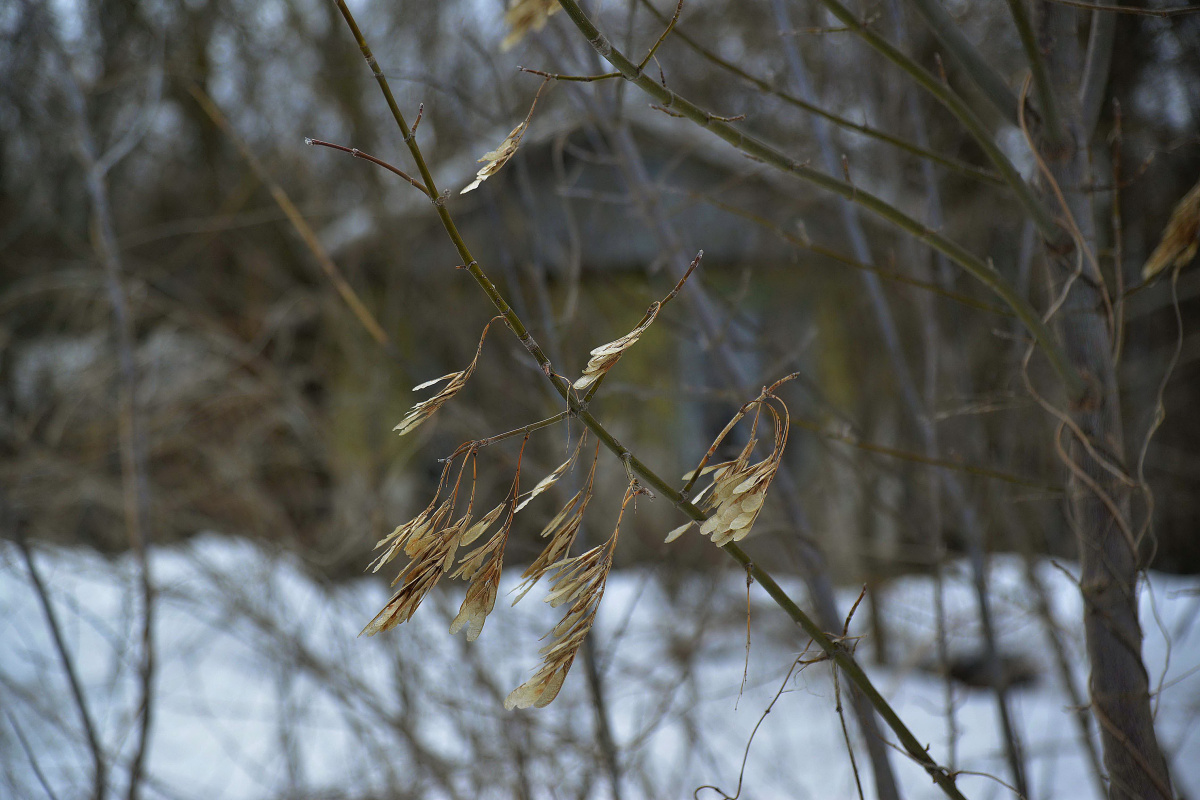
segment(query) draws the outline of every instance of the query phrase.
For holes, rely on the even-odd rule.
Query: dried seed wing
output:
[[[501,503],[490,511],[482,518],[472,525],[463,535],[461,541],[462,546],[468,545],[475,541],[478,537],[494,524],[508,503]]]
[[[586,583],[577,577],[573,577],[565,581],[557,582],[552,590],[547,595],[544,601],[552,607],[556,607],[578,596],[586,587]]]
[[[696,470],[692,470],[686,473],[682,476],[682,480],[687,481],[692,480],[693,476],[701,477],[705,476],[735,463],[734,461],[729,461],[708,465],[699,470],[698,476]]]
[[[401,595],[397,592],[385,606],[360,632],[358,636],[371,636],[394,627],[397,623],[395,616],[401,601]]]
[[[619,530],[620,516],[618,526],[605,544],[592,549],[581,555],[561,562],[548,602],[556,606],[571,599],[573,603],[567,613],[550,632],[558,640],[542,648],[543,665],[534,677],[516,689],[505,701],[506,708],[535,706],[543,707],[551,702],[557,694],[583,641],[594,623],[596,612],[603,595]],[[631,495],[628,489],[625,502],[629,501]]]
[[[754,489],[757,484],[762,480],[763,476],[759,474],[752,474],[732,489],[731,496],[737,496],[742,495],[747,493]]]
[[[549,660],[580,647],[590,630],[590,625],[579,625],[576,629],[559,639],[539,649],[539,655]]]
[[[562,527],[566,519],[579,511],[576,507],[583,495],[582,489],[567,502],[567,503],[543,529],[539,535],[543,538],[549,537]]]
[[[742,513],[735,517],[729,524],[729,528],[734,531],[740,531],[749,527],[757,515],[753,513]],[[737,532],[733,535],[737,536]]]
[[[586,433],[579,438],[575,448],[567,460],[562,463],[536,485],[515,508],[514,513],[521,511],[526,505],[539,495],[554,485],[573,465],[579,454],[583,443],[586,438]]]
[[[561,8],[555,0],[511,0],[505,15],[505,22],[511,30],[501,44],[501,51],[508,51],[531,31],[539,31],[543,29],[549,17]]]
[[[729,529],[725,529],[713,537],[713,542],[717,547],[722,547],[730,542],[735,540],[735,531]]]
[[[1169,267],[1181,268],[1187,265],[1195,256],[1200,243],[1200,181],[1176,206],[1157,246],[1143,267],[1142,276],[1143,281],[1148,281]]]
[[[477,639],[481,632],[487,616],[493,610],[496,598],[496,590],[495,583],[489,580],[479,582],[478,587],[473,583],[449,629],[452,636],[456,634],[466,626],[467,632],[466,638],[469,642]]]
[[[668,533],[663,543],[670,543],[674,541],[685,532],[696,524],[695,520],[691,520]]]
[[[709,493],[716,484],[714,483],[708,485],[698,492],[694,494],[691,501],[694,505],[700,503],[703,498]]]
[[[495,150],[486,153],[477,160],[485,165],[478,171],[473,182],[461,190],[460,194],[465,194],[475,189],[486,179],[500,170],[516,152],[531,120],[541,93],[549,82],[547,78],[537,92],[525,119],[514,128]],[[552,0],[520,0],[519,5],[527,6],[550,3],[555,7],[546,13],[535,27],[539,28],[545,23],[545,17],[557,9],[557,3]],[[519,9],[515,7],[509,10],[509,16]],[[539,11],[534,9],[535,15]]]
[[[433,379],[429,380],[417,385],[412,388],[414,392],[423,390],[444,381],[451,380],[462,374],[461,372],[455,372]]]
[[[765,389],[758,399],[744,406],[734,420],[740,419],[748,408],[757,406],[752,433],[737,460],[719,467],[710,487],[713,491],[703,506],[711,512],[709,517],[701,526],[701,533],[711,537],[714,543],[719,546],[746,538],[763,506],[765,495],[779,468],[786,443],[789,418],[786,406],[779,398]],[[754,436],[760,419],[768,415],[774,423],[774,446],[771,453],[759,463],[749,463],[758,440]],[[692,502],[699,502],[702,491]],[[723,435],[731,429],[727,425]]]
[[[592,356],[579,379],[574,384],[574,388],[579,391],[586,390],[617,363],[623,353],[635,344],[647,328],[653,323],[661,306],[658,301],[650,306],[642,322],[629,333],[613,341],[595,348],[591,352]]]
[[[484,341],[491,323],[484,327],[474,359],[466,369],[459,372],[449,374],[423,383],[414,388],[415,391],[427,388],[443,381],[448,381],[438,392],[429,398],[414,405],[394,429],[400,435],[405,435],[415,429],[430,417],[443,405],[456,395],[464,386],[473,373],[479,359]]]
[[[756,512],[763,504],[765,500],[765,494],[757,493],[748,496],[741,501],[740,507],[743,513]]]
[[[478,161],[485,164],[478,171],[474,180],[459,193],[465,194],[477,188],[485,180],[500,170],[515,153],[528,126],[528,118],[510,132],[497,148],[484,154]]]
[[[567,674],[568,664],[566,668],[545,674],[540,673],[528,682],[520,686],[507,697],[504,704],[506,709],[535,707],[542,708],[552,702],[559,692]]]

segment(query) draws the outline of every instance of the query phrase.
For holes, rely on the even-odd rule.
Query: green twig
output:
[[[489,446],[503,440],[521,435],[527,436],[533,432],[556,424],[570,417],[571,411],[564,411],[540,421],[502,433],[471,442],[470,446],[475,450]]]
[[[914,463],[961,472],[966,474],[995,480],[1044,492],[1050,495],[1064,495],[1063,486],[1048,484],[1026,477],[985,467],[973,465],[950,459],[936,457],[913,451],[897,449],[863,440],[848,432],[841,432],[814,421],[793,416],[789,419],[791,426],[808,430],[826,439],[843,443],[860,450]]]
[[[1084,383],[1069,363],[1050,330],[1030,304],[1022,297],[990,266],[958,244],[924,225],[880,198],[847,182],[836,179],[795,160],[736,127],[722,121],[685,98],[637,71],[636,67],[599,31],[574,0],[559,0],[560,4],[594,49],[629,80],[667,108],[671,109],[713,133],[749,156],[807,181],[858,204],[943,253],[990,289],[1013,310],[1032,335],[1073,397],[1081,396]],[[1029,189],[1017,175],[1019,186]],[[1054,222],[1049,224],[1061,234]]]
[[[681,190],[674,190],[668,187],[664,191],[675,193],[743,218],[771,232],[789,244],[854,269],[874,274],[885,280],[902,284],[932,293],[965,306],[1004,317],[1015,318],[1014,314],[1009,308],[979,300],[962,293],[946,289],[934,282],[917,279],[903,272],[885,269],[861,262],[837,250],[811,241],[808,237],[790,233],[768,219],[743,208],[720,201],[706,194]]]
[[[1089,10],[1157,17],[1169,17],[1200,13],[1200,6],[1194,5],[1177,6],[1161,9],[1142,8],[1133,6],[1087,2],[1080,0],[1046,0],[1057,4]]]
[[[1085,139],[1089,139],[1096,127],[1104,102],[1105,93],[1110,73],[1116,26],[1116,16],[1097,11],[1093,13],[1083,76],[1081,80],[1078,96],[1080,110],[1081,134]]]
[[[612,72],[587,76],[571,75],[547,72],[539,70],[518,66],[517,69],[521,72],[532,74],[551,80],[570,82],[593,82],[622,77],[619,72]]]
[[[304,141],[306,145],[326,147],[350,154],[354,157],[368,161],[395,174],[408,182],[428,197],[430,196],[429,190],[421,183],[398,168],[376,157],[357,149],[322,140],[306,137]]]
[[[988,64],[974,44],[966,37],[961,28],[939,0],[911,0],[913,6],[932,31],[937,39],[962,67],[964,71],[1000,113],[1012,124],[1016,125],[1017,109],[1017,98],[1000,74]],[[1010,4],[1021,0],[1010,0]]]
[[[649,50],[643,60],[639,63],[637,68],[639,72],[643,70],[649,62],[654,56],[658,49],[675,27],[677,23],[683,7],[684,0],[679,0],[674,13],[663,32],[655,43]]]
[[[677,27],[673,35],[687,45],[703,58],[754,86],[760,91],[775,97],[792,106],[825,119],[835,125],[886,143],[920,158],[927,159],[968,177],[995,185],[1006,185],[997,174],[958,160],[947,157],[902,138],[863,124],[858,123],[800,99],[747,72],[708,49]],[[661,22],[666,20],[647,0],[640,0]]]
[[[966,103],[943,81],[929,72],[885,39],[864,25],[844,6],[837,0],[819,0],[832,14],[853,30],[874,49],[902,70],[947,108],[964,127],[1000,172],[1001,176],[1030,216],[1044,239],[1055,245],[1070,244],[1070,238],[1059,226],[1052,215],[1021,176],[1015,167],[994,142],[992,133]],[[574,0],[559,0],[565,9],[568,3],[575,5]]]
[[[1024,5],[1024,0],[1008,0],[1008,5],[1033,74],[1044,133],[1048,142],[1053,146],[1059,145],[1064,141],[1065,133],[1047,70],[1030,21]]]
[[[897,736],[905,752],[921,766],[946,795],[957,800],[965,800],[955,783],[954,775],[932,758],[874,686],[859,664],[840,642],[836,642],[824,632],[797,606],[768,573],[763,570],[736,544],[730,543],[722,548],[737,560],[774,600],[835,663],[860,690]]]

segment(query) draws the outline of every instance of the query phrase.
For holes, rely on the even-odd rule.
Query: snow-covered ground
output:
[[[558,619],[537,588],[513,609],[502,599],[474,644],[446,633],[461,597],[461,584],[428,599],[414,620],[387,634],[359,640],[356,634],[388,597],[383,581],[369,578],[337,586],[321,585],[292,558],[236,540],[207,536],[152,555],[152,573],[159,592],[154,629],[157,655],[146,798],[463,797],[612,797],[583,657],[578,659],[560,697],[545,710],[506,712],[502,699],[536,667],[539,639]],[[750,650],[745,682],[747,597],[743,574],[672,576],[648,569],[612,575],[595,632],[596,660],[618,754],[623,798],[684,798],[708,784],[734,796],[751,731],[762,720],[746,760],[742,798],[855,797],[829,664],[813,663],[796,670],[769,715],[763,715],[806,642],[757,587],[750,591]],[[0,542],[0,796],[82,798],[92,791],[92,760],[60,660],[19,549]],[[140,611],[134,562],[74,550],[39,550],[35,555],[112,772],[111,795],[124,794],[134,737]],[[892,666],[869,668],[873,679],[936,759],[962,770],[1007,777],[991,693],[955,686],[953,732],[948,724],[945,683],[930,670],[937,653],[931,580],[915,576],[891,583],[882,596]],[[1021,562],[1005,556],[992,564],[992,594],[1005,652],[1036,667],[1037,682],[1012,694],[1034,798],[1096,798],[1096,787]],[[1200,581],[1152,574],[1143,592],[1143,620],[1160,736],[1183,794],[1200,794]],[[1065,566],[1038,565],[1078,687],[1086,686],[1078,596]],[[950,566],[945,593],[950,649],[958,655],[978,648],[973,597],[963,566]],[[907,798],[939,797],[936,786],[896,751],[894,762]],[[970,798],[1010,797],[1011,793],[992,778],[963,775],[959,785]],[[849,722],[867,797],[872,796],[866,754]],[[859,611],[851,633],[867,631],[867,612]],[[871,641],[862,641],[859,656],[869,665]],[[847,610],[858,592],[848,590],[841,599]],[[716,790],[700,790],[697,798],[720,798]]]

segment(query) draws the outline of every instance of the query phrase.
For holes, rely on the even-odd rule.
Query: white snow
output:
[[[477,643],[447,634],[464,588],[455,584],[429,598],[412,622],[372,639],[356,635],[389,596],[383,581],[371,577],[336,586],[322,585],[293,558],[232,539],[204,535],[184,546],[154,551],[156,675],[146,798],[385,797],[610,797],[582,655],[555,703],[545,710],[506,713],[501,700],[536,667],[539,639],[558,619],[537,588],[514,609],[502,597]],[[751,644],[745,689],[738,697],[746,660],[746,586],[741,572],[669,577],[647,568],[612,575],[594,636],[627,798],[689,797],[706,783],[734,795],[746,742],[807,641],[756,586],[750,593]],[[33,762],[59,799],[91,796],[91,755],[37,596],[18,548],[0,542],[0,796],[45,798]],[[35,555],[113,772],[110,795],[124,795],[135,739],[140,616],[135,562],[74,550],[40,548]],[[989,580],[1003,649],[1038,667],[1039,682],[1012,692],[1034,798],[1088,798],[1097,796],[1020,560],[995,558]],[[829,664],[816,662],[797,671],[756,734],[745,766],[742,798],[857,796],[837,714]],[[1195,728],[1200,704],[1200,593],[1197,580],[1153,574],[1142,591],[1145,651],[1156,694],[1158,731],[1183,794],[1200,793],[1200,735]],[[944,683],[927,667],[937,659],[931,581],[927,576],[893,581],[882,595],[892,657],[889,668],[871,667],[869,639],[857,651],[881,690],[938,761],[950,759]],[[955,768],[1007,777],[991,692],[955,687]],[[1035,572],[1046,586],[1079,687],[1086,687],[1078,595],[1065,568],[1042,561]],[[951,653],[978,648],[972,590],[964,565],[951,564],[944,593]],[[897,751],[893,760],[907,798],[940,797],[939,789]],[[993,779],[963,774],[959,785],[971,799],[1012,795]],[[867,796],[873,796],[866,756],[851,719],[850,726]],[[859,609],[851,633],[867,632],[867,610]],[[805,601],[798,582],[786,581],[796,600]],[[847,610],[858,592],[846,590],[840,600]]]

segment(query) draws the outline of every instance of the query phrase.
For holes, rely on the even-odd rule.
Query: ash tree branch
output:
[[[490,298],[512,331],[534,358],[572,411],[597,437],[601,443],[644,480],[646,484],[695,521],[704,522],[706,515],[630,452],[581,404],[567,381],[555,373],[543,351],[473,257],[448,211],[414,135],[407,124],[383,72],[344,0],[337,0],[337,6],[375,78],[433,200],[433,204],[446,231],[471,275]],[[750,560],[749,556],[733,542],[722,548],[743,566],[767,591],[770,596],[841,669],[869,700],[897,736],[906,752],[925,770],[946,795],[954,800],[966,800],[956,787],[954,775],[934,760],[875,687],[869,678],[846,648],[823,631],[783,590],[768,573]],[[622,73],[635,67],[623,58],[623,64],[613,63]]]

